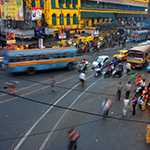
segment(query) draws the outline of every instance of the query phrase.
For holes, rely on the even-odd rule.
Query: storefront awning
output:
[[[124,5],[128,5],[140,7],[144,7],[147,8],[147,6],[146,5],[137,3],[127,2],[120,0],[89,0],[92,1],[97,1],[107,3],[111,3]]]

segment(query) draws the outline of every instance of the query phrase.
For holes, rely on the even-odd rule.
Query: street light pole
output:
[[[63,24],[62,12],[62,3],[63,5],[62,0],[61,1],[61,31],[63,29],[62,22]]]

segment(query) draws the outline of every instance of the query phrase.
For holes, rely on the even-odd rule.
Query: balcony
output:
[[[115,5],[111,4],[113,5],[104,4],[106,5],[98,4],[89,4],[81,3],[81,7],[84,8],[88,9],[86,8],[93,9],[103,9],[107,10],[105,9],[109,10],[107,9],[116,10],[121,10],[128,11],[126,10],[131,11],[145,11],[145,8],[132,6],[117,5],[113,4]]]

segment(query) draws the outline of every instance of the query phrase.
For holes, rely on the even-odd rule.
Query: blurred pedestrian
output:
[[[128,83],[127,83],[125,88],[126,94],[126,98],[128,96],[129,97],[132,87],[131,83],[130,82],[129,80]]]
[[[120,101],[121,95],[121,91],[123,87],[122,84],[122,82],[119,82],[118,86],[117,84],[117,90],[116,88],[117,92],[117,100]]]
[[[71,150],[74,146],[74,150],[77,150],[77,141],[80,135],[79,134],[76,130],[76,129],[73,128],[69,130],[68,133],[70,139],[70,143],[68,149],[69,150]]]
[[[130,75],[131,67],[131,65],[128,61],[126,65],[127,73],[129,75]]]
[[[132,100],[133,111],[132,114],[135,115],[135,110],[137,102],[137,99],[136,94]]]
[[[84,80],[86,80],[86,76],[84,72],[82,71],[79,75],[79,79],[82,83],[82,87],[83,87],[86,81]]]
[[[51,76],[50,83],[51,81],[52,92],[56,91],[55,90],[55,86],[56,86],[55,80],[53,76]]]
[[[146,136],[146,144],[150,144],[150,125],[148,125],[146,129],[147,129]]]
[[[123,108],[123,117],[126,117],[128,108],[129,106],[130,100],[129,102],[129,97],[127,95],[125,99],[124,99],[122,104]]]
[[[139,107],[142,111],[143,100],[143,97],[141,96],[139,96],[138,101]]]
[[[112,101],[107,99],[106,97],[102,104],[101,108],[103,113],[103,119],[105,119],[105,116],[108,116],[108,112],[109,110],[112,106]]]
[[[16,95],[19,95],[18,91],[17,84],[19,84],[19,81],[9,81],[7,82],[6,83],[6,84],[8,87],[8,93]],[[7,87],[4,88],[6,88],[7,90]]]

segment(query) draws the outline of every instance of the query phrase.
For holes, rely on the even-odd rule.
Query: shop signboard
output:
[[[46,27],[45,30],[45,34],[48,35],[53,35],[54,33],[54,28],[50,28]]]
[[[16,33],[8,33],[7,32],[6,37],[7,44],[15,44],[16,43],[15,34]]]
[[[7,3],[8,3],[9,13],[9,18],[11,18],[13,20],[24,20],[23,11],[23,1],[21,0],[9,0],[9,2],[4,2],[6,1],[0,0],[1,4],[1,9],[2,19],[7,19],[8,15],[7,14]]]
[[[32,20],[41,20],[42,18],[42,8],[40,7],[33,7],[31,8],[32,16]]]
[[[66,34],[65,30],[59,30],[58,35],[59,33],[59,39],[65,39],[66,38]]]
[[[94,40],[94,36],[90,36],[88,37],[83,37],[81,38],[81,42],[85,43],[86,42],[93,41]]]
[[[87,29],[85,27],[85,33],[88,34],[92,34],[93,30]]]
[[[67,25],[66,24],[65,29],[73,29],[73,25]]]
[[[92,33],[96,38],[99,34],[99,30],[95,30],[97,31],[93,31]]]
[[[138,21],[136,24],[136,27],[140,27],[141,25],[140,21],[139,23]]]

